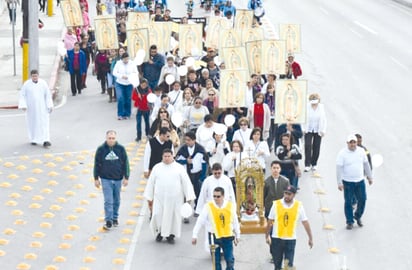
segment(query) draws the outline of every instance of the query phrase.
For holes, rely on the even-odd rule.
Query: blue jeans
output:
[[[347,224],[354,224],[354,219],[360,219],[364,213],[366,201],[366,189],[364,180],[357,182],[349,182],[343,180],[344,192],[344,210]],[[357,207],[354,213],[352,206],[353,198],[355,198],[357,202]]]
[[[117,220],[119,215],[120,198],[120,194],[122,183],[122,181],[120,180],[101,179],[104,198],[105,221],[110,221]]]
[[[131,96],[133,88],[133,86],[131,85],[123,85],[116,82],[115,87],[116,91],[117,103],[117,111],[118,117],[130,117],[131,113]]]
[[[274,270],[278,270],[282,269],[282,265],[283,257],[288,260],[288,266],[292,268],[294,260],[294,255],[296,243],[296,240],[285,240],[278,238],[273,238],[272,236],[271,241],[271,245],[272,255],[274,263]]]
[[[145,132],[146,136],[149,136],[150,134],[150,130],[149,117],[150,111],[143,111],[138,109],[136,116],[136,119],[137,139],[140,140],[142,136],[142,117],[143,117],[145,124]]]
[[[232,237],[228,237],[217,239],[215,237],[213,233],[213,235],[215,244],[218,245],[215,251],[215,268],[216,270],[220,270],[222,269],[221,262],[221,248],[223,251],[223,255],[225,259],[226,263],[226,270],[234,270],[234,262],[235,260],[233,254],[233,242],[234,238]],[[210,242],[210,237],[212,236],[209,232],[209,244]]]
[[[292,169],[282,169],[280,174],[283,176],[284,176],[289,179],[290,184],[297,188],[298,188],[298,181],[299,179],[294,168]]]

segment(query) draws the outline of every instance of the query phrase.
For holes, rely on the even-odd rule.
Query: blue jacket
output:
[[[151,64],[147,63],[149,62],[144,62],[142,65],[143,77],[147,79],[150,82],[156,82],[156,85],[159,80],[160,75],[162,67],[165,65],[165,61],[164,57],[160,54],[155,54],[152,60],[155,63]]]
[[[74,73],[73,65],[74,57],[74,49],[67,51],[67,57],[65,58],[65,62],[69,69],[69,73],[72,74]],[[79,53],[79,58],[80,74],[84,74],[87,72],[87,68],[86,57],[83,51],[80,50]]]

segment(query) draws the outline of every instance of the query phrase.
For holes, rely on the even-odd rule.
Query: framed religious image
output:
[[[116,24],[116,20],[114,16],[106,15],[98,16],[94,19],[95,25],[95,32],[97,48],[100,50],[119,49],[117,30]]]
[[[170,37],[172,32],[172,22],[151,22],[149,25],[148,31],[149,35],[149,46],[153,45],[153,44],[157,45],[158,51],[159,53],[163,54],[169,51],[171,46],[170,41],[171,41]]]
[[[218,17],[213,16],[209,17],[209,22],[207,28],[206,35],[205,46],[217,49],[219,48],[220,40],[221,42],[220,35],[221,31],[232,28],[231,27],[229,22],[230,21],[223,17]]]
[[[301,123],[301,124],[306,122],[306,111],[307,105],[306,101],[307,89],[307,80],[278,80],[276,84],[276,99],[275,122],[280,124],[285,123]]]
[[[280,74],[284,73],[285,68],[286,56],[286,44],[284,40],[263,40],[262,43],[262,74]]]
[[[240,31],[232,28],[230,29],[224,29],[220,31],[220,35],[219,52],[220,57],[222,58],[224,57],[223,48],[230,47],[235,47],[242,46],[241,33]]]
[[[220,82],[219,108],[225,108],[244,107],[246,102],[245,97],[247,86],[248,76],[249,78],[248,70],[244,69],[239,69],[233,70],[226,69],[222,70],[221,69]]]
[[[142,49],[146,52],[146,55],[144,61],[148,61],[148,56],[149,48],[150,46],[148,42],[149,40],[149,33],[147,28],[141,28],[143,29],[139,29],[127,30],[127,42],[128,46],[127,47],[130,59],[134,59],[135,58],[138,51]]]
[[[248,28],[241,32],[242,33],[241,37],[242,41],[242,45],[246,44],[247,42],[254,41],[264,40],[264,32],[262,28]]]
[[[235,21],[234,22],[234,28],[240,30],[242,30],[252,28],[253,22],[253,16],[254,18],[253,10],[239,9],[237,9],[236,12],[236,16],[234,16]],[[256,29],[260,29],[258,28],[253,28]]]
[[[76,0],[61,0],[60,5],[66,27],[83,26],[83,19],[82,12],[80,6],[80,2]]]
[[[149,12],[137,12],[129,11],[127,16],[126,27],[127,30],[138,29],[143,28],[147,28],[150,22],[150,16]]]
[[[203,26],[199,22],[195,24],[181,24],[179,28],[179,57],[190,56],[200,56],[202,52],[203,47],[202,46],[202,34]]]
[[[285,40],[286,42],[286,52],[289,53],[300,53],[301,51],[301,34],[300,25],[298,24],[280,24],[279,39],[281,40]]]
[[[221,58],[225,64],[226,69],[242,69],[249,70],[245,47],[241,46],[237,47],[225,48],[223,48],[223,54],[224,56],[225,57]]]
[[[262,74],[262,60],[263,62],[262,55],[262,41],[252,41],[246,43],[246,54],[247,52],[249,71],[250,75],[253,74]]]

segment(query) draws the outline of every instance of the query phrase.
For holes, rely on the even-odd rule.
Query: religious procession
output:
[[[88,81],[98,79],[101,95],[107,95],[108,102],[116,104],[116,121],[130,121],[135,128],[135,142],[144,145],[143,170],[147,183],[144,193],[150,214],[148,221],[155,242],[174,245],[178,240],[197,245],[201,233],[202,244],[211,256],[212,269],[222,269],[223,256],[227,270],[235,269],[234,247],[238,245],[242,234],[264,234],[263,244],[267,244],[268,256],[275,270],[295,269],[295,251],[298,223],[302,223],[310,249],[315,244],[308,218],[301,201],[294,198],[300,191],[299,180],[304,173],[318,175],[318,163],[321,147],[327,128],[326,110],[318,92],[309,92],[302,67],[296,60],[302,51],[301,29],[299,24],[280,24],[278,33],[262,22],[265,14],[264,4],[259,0],[218,0],[186,1],[187,16],[174,18],[172,8],[166,1],[116,0],[97,1],[95,18],[90,17],[88,0],[60,0],[67,32],[64,37],[62,52],[64,67],[70,77],[70,90],[73,97],[80,98],[83,91],[97,91],[88,87]],[[122,186],[127,186],[130,174],[127,152],[116,140],[117,132],[109,129],[106,134],[106,141],[96,151],[94,167],[95,187],[103,187],[105,220],[103,229],[108,232],[119,226],[120,193]],[[364,177],[372,184],[371,165],[359,134],[351,134],[347,140],[348,147],[342,150],[337,159],[337,178],[339,190],[344,191],[346,228],[351,230],[355,221],[361,228],[366,196]],[[183,225],[194,223],[192,239],[180,239]],[[43,143],[45,147],[51,146],[48,134],[42,139],[31,136],[32,144]],[[207,17],[194,17],[193,8],[203,9]],[[347,160],[357,161],[355,167],[347,167]],[[23,95],[20,108],[27,107]],[[47,123],[42,132],[49,133]],[[94,76],[86,76],[91,68]],[[31,74],[37,79],[38,73]]]

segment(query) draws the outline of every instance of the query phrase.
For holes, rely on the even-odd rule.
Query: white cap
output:
[[[318,104],[319,103],[319,99],[313,99],[315,100],[310,100],[310,104]]]
[[[346,142],[349,142],[353,141],[357,142],[357,137],[356,136],[352,134],[353,135],[349,135],[347,138]]]

